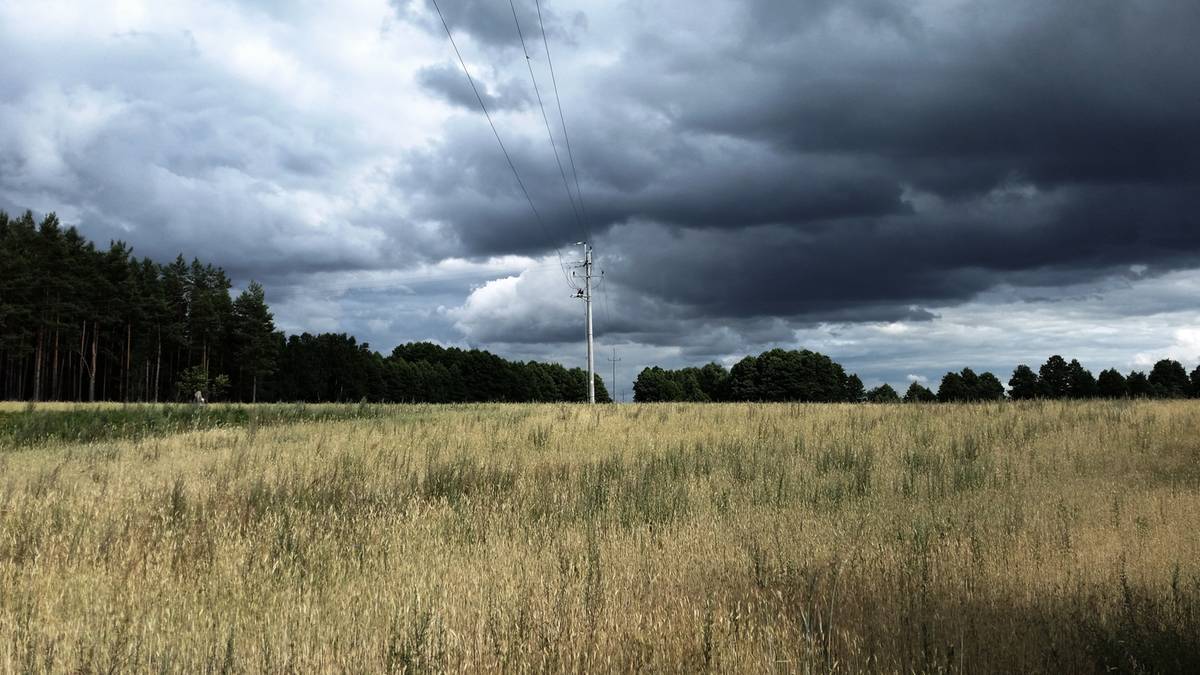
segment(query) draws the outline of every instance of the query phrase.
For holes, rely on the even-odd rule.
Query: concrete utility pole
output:
[[[612,349],[612,357],[608,359],[612,364],[612,379],[609,386],[613,388],[610,392],[610,400],[616,401],[616,364],[623,359],[616,356],[615,346]]]
[[[595,380],[593,338],[591,294],[592,264],[592,247],[586,242],[577,242],[584,248],[584,258],[581,264],[584,280],[584,288],[577,292],[576,297],[584,299],[585,305],[587,351],[588,403],[595,404]]]

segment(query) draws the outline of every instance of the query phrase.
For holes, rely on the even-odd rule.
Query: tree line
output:
[[[276,329],[262,286],[254,282],[233,298],[231,281],[221,268],[179,256],[166,266],[134,255],[132,249],[120,240],[101,250],[51,213],[38,222],[29,210],[15,219],[0,210],[0,395],[9,400],[110,401],[182,401],[199,392],[210,400],[426,402],[521,401],[546,402],[586,400],[586,371],[537,362],[511,362],[483,350],[447,348],[427,343],[402,344],[385,357],[345,333],[287,335]],[[645,368],[634,383],[634,401],[968,402],[1010,399],[1167,398],[1200,397],[1200,366],[1189,375],[1178,361],[1162,359],[1149,372],[1105,370],[1096,377],[1076,360],[1052,355],[1037,371],[1019,364],[1005,387],[994,374],[966,369],[944,374],[936,392],[915,381],[902,396],[887,383],[866,391],[860,378],[827,356],[813,351],[776,349],[746,357],[729,369],[716,363],[676,370]],[[612,401],[601,377],[596,375],[597,401]]]
[[[699,368],[691,367],[670,371],[659,367],[645,368],[637,377],[633,387],[635,402],[683,401],[756,401],[851,402],[863,400],[866,395],[861,379],[856,375],[847,373],[843,367],[825,355],[807,350],[797,351],[774,349],[755,356],[747,356],[728,370],[720,364],[711,363]]]
[[[729,369],[717,363],[674,370],[652,367],[641,370],[634,384],[635,402],[686,401],[738,402],[759,401],[904,403],[969,402],[1042,399],[1141,398],[1200,398],[1200,366],[1189,375],[1180,363],[1166,358],[1156,363],[1149,374],[1135,370],[1126,376],[1111,368],[1096,377],[1076,360],[1068,362],[1060,355],[1051,356],[1036,373],[1028,365],[1019,365],[1014,371],[1007,391],[998,377],[990,372],[977,373],[969,368],[945,373],[936,392],[918,382],[912,382],[902,397],[889,383],[865,391],[861,380],[825,355],[806,350],[794,351],[775,349],[756,356],[747,356]]]
[[[276,329],[262,286],[254,282],[233,298],[231,280],[221,268],[179,256],[168,265],[134,256],[131,248],[120,240],[101,250],[51,212],[38,222],[29,210],[15,219],[0,210],[0,395],[8,400],[160,402],[190,399],[197,391],[210,400],[331,402],[368,400],[374,402],[585,401],[587,376],[583,369],[533,362],[511,362],[484,351],[447,348],[425,343],[401,345],[386,358],[348,334],[287,335]],[[610,400],[602,379],[596,376],[597,401]]]

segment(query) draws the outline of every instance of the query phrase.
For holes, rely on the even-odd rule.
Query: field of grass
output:
[[[0,670],[73,672],[486,671],[1074,672],[1099,670],[1200,672],[1200,406],[1193,402],[1091,402],[955,406],[733,405],[561,406],[557,405],[391,406],[259,424],[257,412],[230,423],[163,426],[154,410],[125,410],[122,425],[85,443],[53,431],[70,420],[9,420],[11,427],[49,430],[0,442]],[[63,412],[15,407],[4,414],[35,416]]]

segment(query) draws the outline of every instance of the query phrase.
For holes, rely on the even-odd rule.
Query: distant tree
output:
[[[720,364],[710,363],[700,368],[690,367],[672,371],[656,367],[644,369],[635,382],[635,401],[794,401],[833,402],[864,399],[866,393],[858,376],[847,374],[842,366],[825,355],[807,350],[792,351],[773,349],[756,356],[746,356],[728,371]]]
[[[1126,379],[1120,372],[1114,369],[1108,369],[1101,372],[1099,377],[1097,390],[1100,397],[1108,399],[1117,399],[1129,397],[1129,391]]]
[[[1150,383],[1145,373],[1139,371],[1135,371],[1130,373],[1126,379],[1128,394],[1131,398],[1149,398],[1154,396],[1154,389]]]
[[[938,399],[937,395],[932,391],[918,382],[912,382],[902,400],[906,403],[925,403],[936,402]]]
[[[1200,365],[1194,370],[1193,370],[1190,376],[1191,386],[1191,396],[1195,398],[1200,398]]]
[[[223,400],[230,388],[231,384],[229,376],[224,374],[217,374],[211,380],[208,385],[209,401],[216,401]]]
[[[729,371],[723,366],[714,362],[705,365],[698,370],[697,379],[701,389],[710,401],[723,401],[729,399]]]
[[[979,375],[968,367],[961,369],[960,374],[964,390],[964,397],[959,400],[970,401],[978,400],[978,395],[980,388]]]
[[[1041,390],[1038,376],[1029,366],[1021,364],[1015,369],[1009,382],[1010,391],[1009,395],[1014,400],[1027,400],[1038,398]]]
[[[211,382],[208,371],[202,366],[198,365],[184,370],[180,375],[176,385],[178,400],[187,401],[192,401],[194,395],[197,391],[206,399],[212,399]]]
[[[757,372],[758,368],[757,359],[753,356],[746,356],[735,364],[730,370],[730,376],[728,382],[729,400],[738,401],[755,401],[760,400],[760,396],[757,381]]]
[[[1092,373],[1083,367],[1078,360],[1073,359],[1068,366],[1068,389],[1070,397],[1076,399],[1086,399],[1095,398],[1098,394],[1098,384]]]
[[[974,392],[973,400],[986,401],[994,401],[1004,399],[1005,393],[1004,387],[998,378],[992,372],[984,372],[978,376],[977,383]]]
[[[870,390],[866,395],[866,400],[871,403],[900,403],[900,398],[896,391],[890,385],[885,383]]]
[[[847,375],[842,367],[827,356],[807,350],[793,351],[774,349],[754,357],[748,356],[740,361],[730,370],[728,391],[729,400],[746,401],[788,401],[827,402],[846,401],[858,393],[856,386],[862,384]]]
[[[634,401],[641,403],[675,401],[682,399],[683,392],[681,387],[671,379],[666,370],[656,366],[643,369],[636,378],[633,387]]]
[[[1039,380],[1044,396],[1056,399],[1067,398],[1070,394],[1070,367],[1064,358],[1058,355],[1053,355],[1041,367],[1039,373]]]
[[[965,368],[958,373],[948,372],[942,379],[937,395],[938,400],[944,402],[965,402],[998,400],[1004,398],[1004,388],[997,377],[989,371],[978,375],[971,368]]]
[[[941,402],[962,402],[971,400],[971,391],[960,374],[953,372],[947,372],[942,379],[937,394],[937,399]]]
[[[1158,398],[1184,398],[1190,395],[1191,383],[1184,368],[1178,361],[1163,359],[1155,364],[1148,378],[1154,396]]]
[[[845,400],[849,402],[862,402],[868,395],[860,378],[855,374],[851,374],[846,377],[844,390],[845,392]],[[891,394],[896,395],[893,389]]]
[[[14,219],[0,211],[0,397],[11,399],[157,401],[171,397],[170,390],[189,401],[197,390],[217,400],[225,387],[239,399],[318,401],[396,400],[440,402],[477,401],[578,401],[586,399],[587,374],[555,364],[514,363],[484,351],[447,348],[429,344],[403,346],[400,358],[384,357],[346,334],[285,336],[276,330],[261,286],[253,284],[235,300],[230,297],[231,282],[223,270],[196,259],[189,263],[180,255],[166,266],[133,256],[133,249],[119,240],[100,250],[72,227],[64,227],[52,212],[38,222],[30,211]],[[689,392],[698,399],[706,396],[704,383],[691,385]],[[609,398],[601,378],[597,378],[597,400]]]
[[[278,358],[273,317],[265,301],[265,291],[261,285],[252,281],[233,303],[233,330],[236,368],[250,379],[250,401],[257,402],[259,378],[273,372]]]

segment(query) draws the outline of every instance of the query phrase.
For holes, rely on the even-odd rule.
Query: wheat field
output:
[[[1200,405],[1194,402],[1049,402],[977,405],[548,405],[376,406],[353,419],[275,424],[245,423],[83,442],[48,439],[0,446],[0,670],[7,672],[416,672],[420,671],[725,672],[1174,672],[1200,669]],[[13,407],[8,416],[54,413]]]

